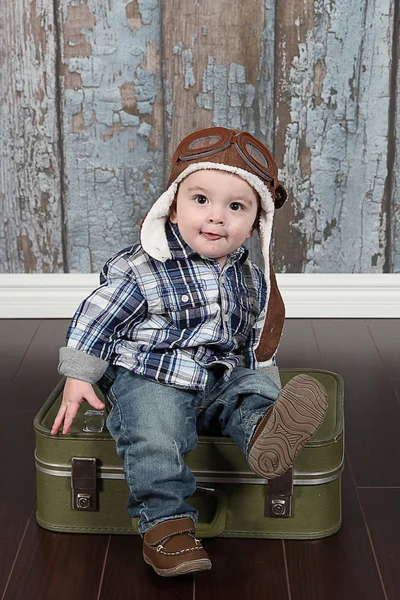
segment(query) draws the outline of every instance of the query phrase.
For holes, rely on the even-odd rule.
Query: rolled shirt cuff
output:
[[[97,382],[102,377],[109,365],[108,361],[106,361],[77,349],[68,347],[61,347],[59,353],[59,360],[58,371],[61,375],[78,379],[93,384]]]

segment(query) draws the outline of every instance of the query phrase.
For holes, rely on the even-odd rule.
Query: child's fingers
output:
[[[70,428],[79,408],[79,404],[70,404],[67,408],[65,413],[63,429],[62,433],[65,434],[69,432]]]
[[[79,409],[81,402],[85,400],[94,408],[100,410],[104,409],[105,407],[104,403],[99,400],[92,388],[92,393],[88,392],[81,395],[79,399],[75,397],[71,398],[70,395],[65,395],[63,401],[55,419],[51,431],[52,436],[58,433],[60,427],[63,426],[62,434],[65,434],[69,432],[73,421],[75,418]]]
[[[104,409],[105,407],[104,403],[100,401],[100,400],[93,391],[93,394],[87,394],[85,397],[86,401],[94,408],[100,410]]]
[[[62,404],[57,414],[52,427],[51,431],[51,435],[53,435],[57,434],[59,429],[63,422],[65,413],[66,411],[66,406]]]

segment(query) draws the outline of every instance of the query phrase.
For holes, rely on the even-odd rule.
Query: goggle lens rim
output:
[[[260,178],[269,183],[272,188],[277,188],[276,201],[277,207],[282,206],[286,199],[287,193],[278,181],[277,174],[277,167],[272,155],[266,147],[248,132],[240,132],[236,134],[227,128],[215,127],[195,132],[185,138],[178,147],[173,159],[173,163],[179,160],[184,162],[211,156],[227,148],[232,143],[234,144],[237,152],[244,161]],[[193,144],[207,138],[217,138],[216,142],[198,147],[193,147]],[[267,165],[261,163],[256,157],[258,152],[265,161]],[[253,154],[247,148],[248,144],[256,150]]]

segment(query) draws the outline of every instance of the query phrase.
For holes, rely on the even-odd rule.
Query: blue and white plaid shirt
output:
[[[177,226],[167,221],[166,233],[172,258],[163,263],[152,258],[138,245],[122,250],[107,262],[100,276],[100,285],[80,306],[74,316],[67,334],[67,346],[128,369],[135,373],[179,388],[204,389],[207,378],[207,369],[216,364],[226,365],[226,377],[236,365],[254,369],[257,365],[254,350],[261,334],[265,316],[266,284],[263,274],[248,258],[248,250],[241,247],[229,255],[223,269],[216,260],[202,257],[190,248],[181,237]]]

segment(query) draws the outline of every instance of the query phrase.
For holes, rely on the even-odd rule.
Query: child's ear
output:
[[[172,202],[169,211],[169,218],[171,222],[172,223],[177,223],[177,200],[176,195]]]
[[[247,239],[251,238],[254,230],[254,226],[249,232],[246,237],[246,239]]]

